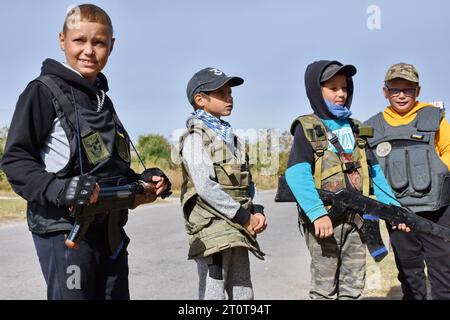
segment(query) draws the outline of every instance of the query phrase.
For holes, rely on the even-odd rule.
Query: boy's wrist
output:
[[[264,206],[256,204],[253,204],[253,208],[252,213],[260,213],[265,216],[264,211]]]
[[[306,213],[307,217],[309,218],[311,222],[313,222],[318,219],[328,214],[328,213],[324,206],[320,206]]]
[[[232,219],[232,221],[236,222],[243,226],[244,224],[248,222],[251,216],[251,213],[247,210],[241,206],[237,211],[235,215]]]

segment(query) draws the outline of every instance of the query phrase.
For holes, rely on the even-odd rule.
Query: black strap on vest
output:
[[[340,158],[339,154],[344,153],[346,153],[345,152],[336,135],[325,125],[324,126],[325,128],[327,133],[327,137],[330,142],[335,148],[337,150],[339,159],[340,159],[341,163],[346,169],[346,171],[355,170],[356,170],[356,166],[354,162],[350,163],[344,163]],[[344,174],[345,181],[348,189],[356,192],[360,191],[356,190],[350,182],[348,177],[347,174]],[[353,126],[352,128],[352,133],[353,131]]]
[[[128,143],[131,143],[133,146],[134,149],[134,146],[130,138],[123,125],[119,119],[119,118],[114,108],[111,103],[110,108],[115,124],[119,126],[120,126],[121,129]],[[135,149],[136,153],[138,152]],[[138,156],[140,157],[139,154]],[[144,167],[145,169],[145,166]]]
[[[49,89],[56,100],[57,104],[54,103],[54,106],[57,113],[58,117],[66,116],[68,123],[73,131],[78,132],[74,129],[77,127],[76,122],[76,117],[74,105],[75,101],[71,102],[67,96],[61,89],[58,84],[58,78],[47,75],[41,75],[35,80],[42,83]],[[84,119],[83,117],[78,117],[80,127],[80,131],[81,137],[88,135],[92,130]]]
[[[419,131],[430,132],[437,132],[440,127],[440,122],[442,115],[442,109],[432,106],[422,108],[418,111],[416,127]]]

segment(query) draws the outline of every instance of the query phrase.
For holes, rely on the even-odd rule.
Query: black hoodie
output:
[[[343,64],[337,61],[323,60],[322,60],[309,64],[305,72],[305,88],[313,113],[323,120],[336,119],[329,111],[322,94],[320,79],[324,70],[331,64],[337,64],[341,66]],[[301,124],[297,122],[294,135],[294,139],[288,162],[288,168],[302,162],[310,163],[314,171],[314,153],[311,145],[305,136]],[[347,78],[347,100],[345,105],[350,109],[353,95],[353,82],[351,78]]]
[[[330,119],[337,119],[329,112],[322,95],[320,79],[324,70],[331,64],[336,64],[342,67],[342,63],[335,61],[322,60],[309,64],[305,72],[305,87],[307,95],[314,113],[320,118],[325,120]],[[345,105],[350,109],[351,104],[353,95],[353,82],[351,78],[347,78],[347,100]]]
[[[70,229],[73,221],[68,215],[67,208],[57,208],[56,203],[56,198],[64,186],[66,179],[80,174],[78,157],[78,153],[72,149],[66,176],[61,177],[45,170],[45,166],[41,158],[41,150],[52,130],[56,114],[52,101],[52,95],[48,88],[40,82],[32,80],[20,96],[10,126],[4,154],[1,165],[14,191],[28,201],[27,212],[28,222],[30,230],[37,233],[43,233]],[[102,112],[97,113],[97,90],[109,91],[106,77],[100,73],[95,86],[75,72],[52,59],[47,59],[43,63],[40,75],[51,75],[59,77],[65,85],[60,88],[66,93],[73,92],[75,100],[79,108],[80,117],[83,117],[92,129],[100,133],[110,151],[114,150],[114,138],[117,128],[124,130],[119,121],[114,120],[113,115],[114,111],[112,101],[106,96]],[[121,175],[130,177],[135,174],[129,167],[128,163],[111,158],[94,166],[84,166],[84,172],[100,177],[109,177]],[[112,151],[112,158],[116,153]]]

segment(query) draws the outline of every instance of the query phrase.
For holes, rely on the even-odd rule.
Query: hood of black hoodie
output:
[[[337,61],[324,60],[320,60],[312,63],[308,66],[305,72],[305,87],[307,96],[310,102],[312,108],[315,114],[322,119],[326,120],[329,119],[336,119],[336,117],[330,113],[324,99],[322,94],[320,82],[320,78],[324,70],[331,64],[337,64],[341,66],[343,64]],[[351,78],[347,80],[347,98],[346,105],[349,109],[352,101],[353,91],[353,82]]]
[[[106,77],[101,73],[98,74],[96,83],[95,85],[91,84],[88,80],[82,77],[78,74],[61,63],[55,60],[51,59],[46,59],[42,65],[41,71],[41,75],[55,75],[59,77],[65,81],[70,85],[88,94],[91,98],[96,99],[97,90],[102,90],[105,92],[109,91],[108,85]]]

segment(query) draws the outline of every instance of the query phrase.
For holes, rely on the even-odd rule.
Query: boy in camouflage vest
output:
[[[361,228],[363,219],[377,219],[368,215],[349,213],[336,221],[331,221],[326,209],[315,188],[333,191],[345,188],[361,193],[366,196],[375,195],[380,202],[397,204],[376,160],[366,148],[366,138],[363,134],[362,125],[359,121],[350,118],[353,89],[352,76],[356,74],[356,68],[352,65],[343,65],[339,62],[320,60],[309,65],[305,74],[305,86],[314,114],[297,117],[291,127],[291,133],[295,136],[285,175],[287,182],[299,205],[300,219],[306,242],[311,255],[311,282],[310,299],[357,299],[361,297],[365,283],[366,248]],[[387,250],[383,247],[372,255],[385,254]],[[387,196],[381,189],[387,191]]]
[[[195,110],[186,122],[187,129],[180,139],[180,153],[182,161],[183,179],[181,194],[181,203],[184,215],[186,230],[190,237],[189,259],[195,259],[198,268],[199,280],[199,299],[253,299],[253,292],[251,280],[248,251],[250,250],[257,258],[264,259],[256,240],[256,234],[264,231],[267,225],[262,206],[256,196],[256,190],[250,173],[248,158],[243,145],[227,122],[223,121],[221,117],[230,115],[233,108],[233,99],[231,95],[231,87],[241,85],[244,80],[238,77],[228,77],[221,71],[215,68],[205,68],[194,74],[187,86],[187,98]]]

